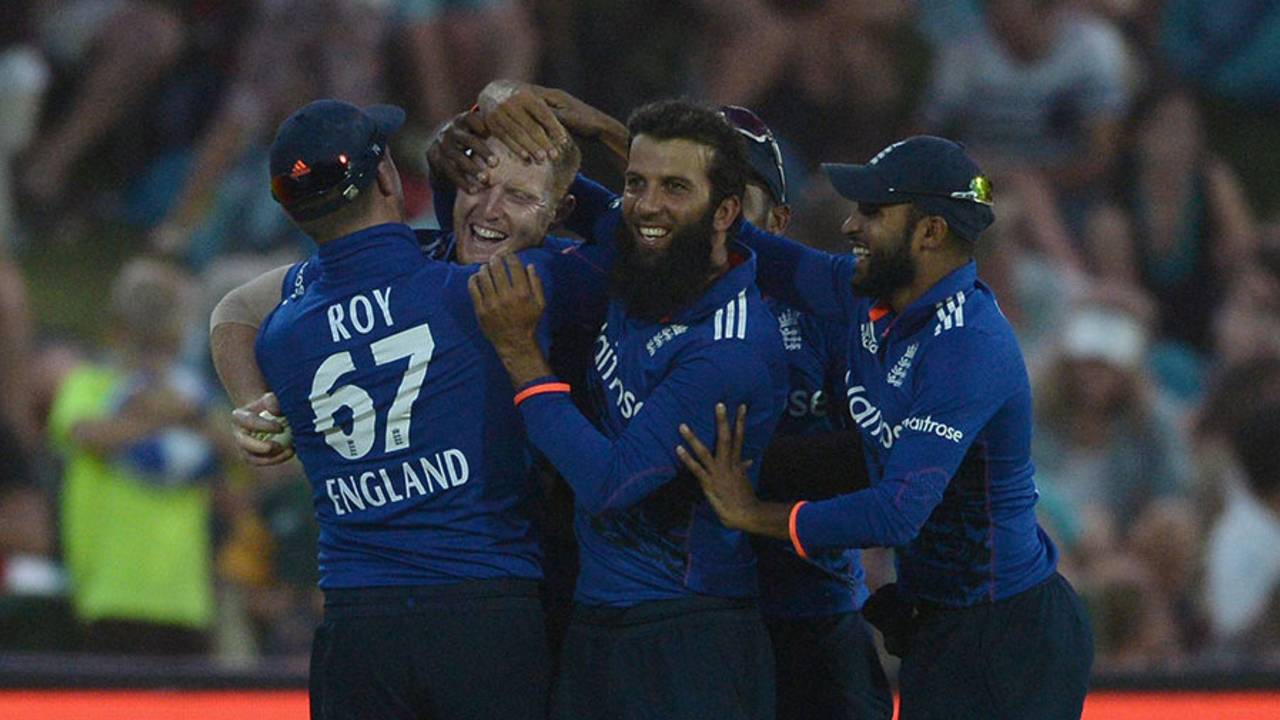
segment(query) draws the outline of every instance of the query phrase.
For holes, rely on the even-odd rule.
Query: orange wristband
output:
[[[554,392],[569,393],[572,387],[567,383],[551,382],[535,385],[526,388],[517,393],[514,398],[514,405],[518,407],[521,403],[531,397],[542,394]]]
[[[797,532],[797,519],[799,509],[807,503],[807,501],[799,501],[794,504],[790,510],[788,528],[791,542],[794,549],[799,556],[808,559],[808,554],[804,549],[799,539]]]

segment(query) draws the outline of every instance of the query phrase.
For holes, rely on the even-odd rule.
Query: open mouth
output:
[[[475,224],[469,225],[472,237],[483,243],[490,243],[495,244],[503,242],[508,238],[507,234],[496,230]]]
[[[671,231],[668,227],[653,225],[635,225],[635,234],[639,242],[646,247],[654,248],[660,246],[665,242]]]
[[[854,243],[851,248],[851,254],[856,258],[860,260],[867,258],[870,254],[870,250],[867,245],[860,243]]]

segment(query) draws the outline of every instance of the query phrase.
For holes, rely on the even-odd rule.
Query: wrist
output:
[[[535,340],[531,337],[506,344],[498,350],[498,354],[511,379],[513,386],[520,387],[534,380],[551,375],[550,371]]]

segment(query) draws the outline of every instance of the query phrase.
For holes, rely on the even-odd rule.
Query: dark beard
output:
[[[868,266],[869,271],[861,280],[855,279],[852,283],[853,292],[857,295],[879,299],[883,299],[895,291],[912,283],[916,275],[916,265],[910,251],[910,237],[914,229],[909,223],[890,252],[881,254],[873,253],[861,262],[871,261]]]
[[[632,234],[631,228],[625,221],[619,225],[616,237],[618,256],[610,275],[611,296],[623,303],[629,316],[655,323],[672,316],[692,303],[704,290],[710,273],[714,210],[710,208],[700,219],[686,226],[675,229],[666,250],[659,254],[641,249]]]

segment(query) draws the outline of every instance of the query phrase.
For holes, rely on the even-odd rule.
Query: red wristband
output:
[[[798,512],[802,506],[806,505],[808,501],[799,501],[794,504],[790,510],[788,526],[790,539],[794,549],[799,556],[807,559],[808,555],[800,542],[797,531],[797,524]]]
[[[548,382],[527,387],[516,394],[514,398],[514,405],[518,407],[521,403],[531,397],[542,394],[554,392],[568,393],[572,390],[570,384],[559,382]]]

